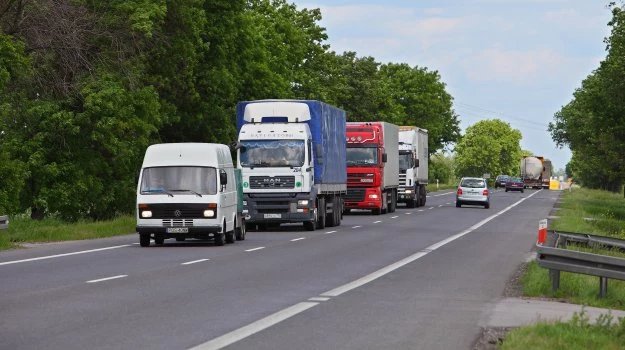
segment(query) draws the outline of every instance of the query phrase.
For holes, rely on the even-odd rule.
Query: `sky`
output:
[[[412,66],[426,67],[431,71],[438,71],[447,89],[454,99],[454,109],[458,116],[462,130],[481,120],[499,118],[522,133],[521,148],[552,160],[554,169],[563,169],[570,160],[571,153],[568,147],[558,148],[547,129],[555,113],[572,100],[573,93],[606,56],[604,38],[609,37],[611,13],[606,6],[610,0],[420,0],[297,0],[292,2],[300,9],[320,8],[323,18],[319,24],[326,29],[330,50],[340,53],[353,50],[360,57],[370,56],[382,63],[406,63]]]

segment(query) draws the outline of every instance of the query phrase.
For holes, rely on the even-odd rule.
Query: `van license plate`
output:
[[[267,219],[279,219],[281,218],[281,214],[270,213],[268,214],[264,214],[264,218]]]
[[[166,229],[167,234],[168,233],[188,233],[188,228],[186,227],[170,227]]]

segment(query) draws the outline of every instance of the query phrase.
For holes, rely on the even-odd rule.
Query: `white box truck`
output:
[[[205,143],[166,143],[152,145],[147,148],[138,180],[137,193],[137,231],[140,237],[140,246],[145,247],[150,246],[150,240],[154,239],[156,244],[163,244],[165,239],[174,238],[178,241],[183,241],[187,238],[204,239],[214,238],[215,245],[220,246],[245,237],[245,226],[237,206],[237,183],[232,159],[229,147],[221,144]]]
[[[428,146],[428,131],[414,126],[400,126],[399,131],[399,178],[398,203],[405,203],[410,208],[422,206],[426,204],[426,186],[428,183],[428,165],[429,161]]]

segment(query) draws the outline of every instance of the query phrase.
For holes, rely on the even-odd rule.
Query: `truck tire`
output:
[[[328,213],[326,213],[325,218],[325,226],[328,227],[332,227],[336,225],[336,208],[337,210],[336,203],[336,197],[334,196],[330,198],[329,199],[329,203],[326,204],[331,205],[332,209],[332,212]]]
[[[140,246],[143,247],[149,247],[151,238],[150,235],[150,234],[143,233],[139,235],[140,237]]]
[[[319,229],[323,229],[325,228],[326,218],[326,209],[325,198],[321,198],[319,199],[318,200],[318,204],[317,211],[318,209],[317,216],[318,216],[317,223],[317,228]]]
[[[315,215],[311,221],[306,221],[303,223],[304,227],[307,231],[313,231],[316,229],[318,216],[317,213],[318,213],[316,209],[314,209],[315,211],[314,210]]]
[[[421,205],[424,206],[425,206],[427,199],[427,192],[425,186],[424,187],[423,185],[419,187],[419,192],[422,199],[421,200]]]
[[[417,200],[415,198],[411,198],[406,201],[406,204],[407,208],[415,208],[416,206]]]
[[[388,212],[391,213],[395,212],[396,211],[397,203],[397,193],[394,189],[391,193],[391,202],[389,206]]]

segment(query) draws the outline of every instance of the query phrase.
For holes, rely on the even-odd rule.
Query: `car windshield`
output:
[[[303,166],[305,157],[305,144],[304,140],[247,140],[241,141],[240,162],[241,166],[246,167],[299,167]]]
[[[508,182],[520,183],[522,182],[520,178],[510,178],[509,177]]]
[[[485,183],[484,180],[480,179],[463,179],[461,182],[460,187],[473,188],[481,188],[485,187]]]
[[[211,167],[181,166],[171,166],[167,167],[157,167],[145,168],[142,173],[142,177],[140,190],[141,194],[168,194],[186,192],[202,195],[211,195],[217,193],[217,180],[216,169]]]

